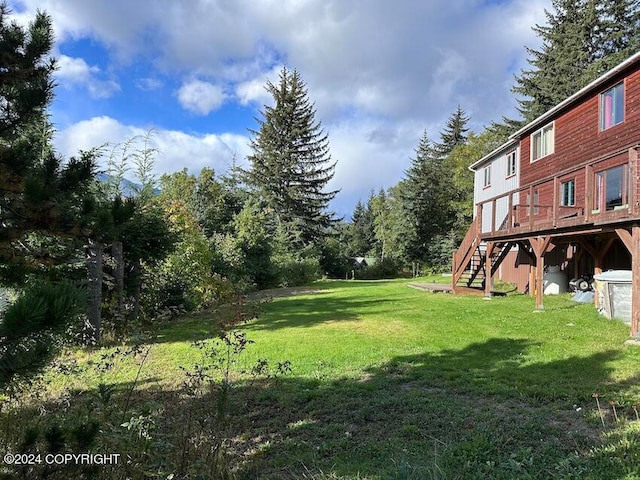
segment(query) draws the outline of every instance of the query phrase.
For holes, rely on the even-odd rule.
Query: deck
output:
[[[483,201],[476,206],[476,217],[480,219],[478,235],[482,241],[516,241],[534,236],[575,236],[613,232],[619,228],[628,228],[640,222],[640,174],[637,151],[633,148],[623,152],[619,152],[587,162],[575,167],[562,170],[555,174]],[[562,186],[569,181],[573,182],[575,195],[571,205],[563,205]],[[615,185],[607,179],[607,173],[614,170],[619,176],[619,182]],[[614,185],[617,190],[612,194]]]

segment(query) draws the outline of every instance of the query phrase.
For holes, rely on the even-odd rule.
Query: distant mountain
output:
[[[134,197],[141,188],[141,185],[125,178],[123,178],[120,183],[120,189],[123,195],[129,198]],[[96,177],[99,182],[105,183],[110,181],[113,177],[105,173],[99,173]],[[154,194],[157,195],[161,192],[156,187],[154,190]]]

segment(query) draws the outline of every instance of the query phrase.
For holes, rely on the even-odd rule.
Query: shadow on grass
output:
[[[281,379],[276,387],[252,386],[237,394],[248,407],[243,414],[250,423],[256,438],[269,439],[267,450],[246,467],[246,478],[299,478],[307,472],[330,472],[338,478],[458,478],[532,479],[569,478],[617,479],[640,468],[640,441],[628,433],[613,430],[613,415],[605,412],[610,437],[601,446],[599,420],[594,412],[593,390],[597,389],[615,399],[625,387],[612,381],[610,364],[621,354],[617,351],[603,352],[590,356],[529,365],[522,363],[523,354],[538,345],[524,340],[493,339],[458,350],[445,351],[439,354],[400,356],[380,367],[371,369],[365,379],[344,379],[329,383],[299,379]],[[632,418],[631,407],[619,407],[619,417]],[[335,478],[321,475],[312,478]]]
[[[436,354],[398,356],[386,364],[370,368],[363,377],[326,381],[292,376],[250,379],[234,385],[230,393],[228,454],[239,478],[250,479],[418,478],[495,479],[546,479],[553,478],[618,479],[640,468],[640,443],[637,436],[614,427],[612,415],[606,415],[608,437],[601,441],[602,428],[591,395],[596,388],[604,400],[622,395],[627,385],[614,382],[611,365],[623,352],[611,351],[545,363],[526,364],[526,353],[540,345],[523,339],[492,339],[457,350],[446,350]],[[179,479],[186,464],[205,460],[198,455],[208,456],[206,439],[219,434],[212,428],[217,392],[195,397],[178,390],[165,390],[152,387],[135,390],[133,409],[140,408],[151,401],[162,406],[154,423],[153,439],[144,439],[146,456],[140,457],[162,471],[175,472]],[[193,450],[185,464],[185,446],[198,443],[206,450]],[[74,416],[73,407],[58,414]],[[155,456],[150,454],[154,446],[159,450]],[[118,473],[116,466],[107,472]],[[627,413],[620,407],[620,417]]]
[[[388,301],[370,294],[364,298],[355,300],[328,297],[329,290],[347,282],[351,288],[379,287],[384,281],[344,281],[339,280],[322,282],[306,287],[282,288],[259,291],[249,295],[239,302],[219,307],[212,310],[194,313],[158,324],[154,332],[146,332],[150,343],[190,342],[215,337],[222,331],[223,327],[232,324],[242,325],[244,330],[255,330],[305,327],[329,321],[353,320],[359,317],[352,312],[357,309],[377,306],[380,312],[384,312],[381,305]],[[121,341],[103,342],[98,348],[120,346]],[[278,313],[272,313],[269,306],[272,301],[281,302],[276,309]],[[250,320],[255,316],[259,316],[258,320],[245,324],[246,320]],[[134,343],[129,340],[128,345]]]
[[[263,316],[243,327],[246,331],[257,330],[274,330],[286,328],[306,328],[329,322],[352,320],[359,320],[361,312],[374,312],[378,315],[389,313],[397,313],[399,302],[403,301],[403,297],[382,297],[369,287],[374,286],[378,287],[386,281],[357,281],[350,283],[350,289],[357,288],[362,288],[363,292],[360,296],[355,298],[323,295],[287,298],[283,300],[274,300],[279,303],[271,309],[269,305],[265,306]]]

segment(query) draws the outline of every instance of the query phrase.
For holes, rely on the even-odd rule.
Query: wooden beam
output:
[[[512,242],[508,242],[502,245],[502,249],[500,253],[496,259],[492,264],[492,273],[495,274],[500,266],[515,244]]]
[[[631,332],[631,337],[638,338],[640,333],[640,226],[633,225],[631,232],[625,229],[616,229],[616,232],[631,255],[632,259],[632,293]]]
[[[514,224],[513,211],[514,206],[513,205],[513,192],[510,192],[508,196],[508,221],[507,230],[509,231],[513,228]]]
[[[490,297],[492,296],[491,292],[493,288],[492,258],[493,253],[495,249],[495,242],[489,242],[486,244],[485,261],[485,297]]]
[[[558,177],[554,177],[553,182],[553,205],[552,203],[553,226],[556,227],[558,219],[558,214],[559,194],[559,181]]]
[[[551,236],[546,236],[544,237],[534,237],[529,239],[529,241],[533,250],[534,254],[538,257],[545,254],[547,250],[551,244]],[[555,247],[555,245],[552,246]]]
[[[633,255],[633,247],[634,249],[632,234],[628,230],[621,228],[615,230],[618,236],[629,252]]]
[[[632,259],[632,305],[630,335],[635,338],[638,338],[640,331],[640,227],[633,225],[631,232],[625,229],[616,229],[616,233],[631,255]]]
[[[587,240],[582,238],[578,238],[577,241],[593,258],[597,263],[601,264],[607,252],[609,251],[615,240],[615,237],[609,237],[603,245],[596,245],[592,244]],[[625,230],[623,229],[616,229],[616,233],[619,230]]]
[[[529,189],[529,203],[528,201],[529,207],[529,222],[530,230],[533,231],[534,229],[534,215],[533,200],[534,202],[533,195],[533,186],[530,186]]]
[[[633,215],[636,216],[640,213],[640,197],[639,186],[640,174],[638,162],[638,153],[637,148],[630,148],[628,153],[629,157],[629,165],[630,185],[629,200],[630,210]]]
[[[594,207],[593,201],[594,195],[594,171],[593,166],[587,165],[585,168],[585,196],[584,211],[585,223],[590,223],[591,211]]]
[[[492,202],[491,209],[492,207],[491,214],[491,231],[492,233],[496,231],[496,200],[495,198]]]
[[[528,240],[535,254],[536,259],[535,282],[536,310],[544,310],[543,303],[544,277],[544,255],[552,241],[550,235],[545,237],[533,237]]]
[[[640,227],[636,226],[632,226],[632,249],[631,253],[632,257],[632,304],[631,327],[631,337],[638,338],[640,331]]]

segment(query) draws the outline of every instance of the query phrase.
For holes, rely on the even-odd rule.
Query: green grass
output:
[[[529,296],[515,295],[491,299],[428,293],[406,287],[407,280],[325,282],[312,285],[313,293],[273,299],[264,305],[262,315],[242,327],[251,341],[234,366],[234,385],[230,399],[232,440],[230,449],[238,478],[387,479],[472,479],[476,478],[521,479],[640,479],[640,429],[632,405],[640,400],[640,348],[623,345],[630,332],[625,324],[600,318],[592,306],[571,302],[569,296],[545,297],[545,311],[534,313],[534,302]],[[202,314],[166,325],[151,344],[136,391],[136,401],[165,402],[164,418],[168,430],[188,406],[177,398],[183,375],[179,369],[201,361],[202,353],[190,344],[216,332],[218,315]],[[136,376],[141,357],[128,357],[107,373],[99,373],[87,362],[112,349],[71,352],[79,364],[76,375],[50,375],[50,395],[61,396],[63,391],[87,391],[104,382],[126,387]],[[278,362],[291,361],[292,372],[274,379],[244,374],[260,359],[267,359],[272,367]],[[598,392],[603,412],[597,410],[592,393]],[[617,423],[609,401],[616,402]]]

